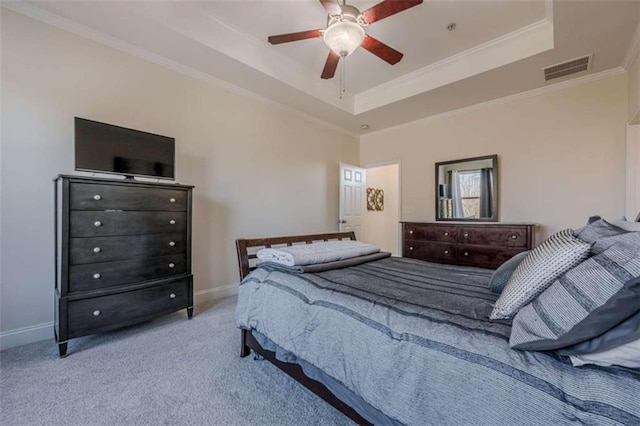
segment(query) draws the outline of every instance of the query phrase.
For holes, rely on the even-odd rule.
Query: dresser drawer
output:
[[[529,243],[527,231],[526,227],[483,227],[463,226],[458,231],[458,242],[462,244],[472,244],[485,245],[514,248],[527,248]]]
[[[83,237],[152,234],[186,232],[187,219],[186,212],[135,211],[71,211],[70,216],[70,231],[71,237]]]
[[[421,240],[443,242],[456,242],[456,229],[454,226],[442,225],[420,224],[414,224],[406,223],[404,226],[404,240]]]
[[[138,290],[111,295],[78,300],[68,301],[68,312],[69,338],[75,337],[106,330],[141,321],[163,313],[169,313],[187,307],[189,298],[189,276],[181,279],[168,282],[164,284]]]
[[[188,202],[188,192],[183,190],[148,187],[137,185],[100,184],[70,183],[70,210],[149,210],[172,211],[186,211]]]
[[[461,244],[456,247],[456,263],[462,265],[491,269],[495,269],[508,260],[517,254],[523,251],[522,249],[510,248],[503,248],[491,246],[466,245]]]
[[[419,241],[405,241],[403,249],[403,257],[411,258],[429,261],[449,263],[455,261],[455,245],[448,243],[442,243]]]
[[[116,262],[106,262],[90,264],[74,265],[70,267],[69,280],[69,293],[95,290],[158,279],[184,274],[187,272],[187,260],[185,254],[179,254],[146,259],[139,259]]]
[[[70,265],[103,262],[108,262],[141,258],[151,258],[161,256],[184,253],[186,252],[186,233],[177,234],[162,234],[131,236],[75,238],[69,238]]]

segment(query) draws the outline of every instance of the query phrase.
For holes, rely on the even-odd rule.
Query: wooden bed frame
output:
[[[320,382],[308,377],[298,364],[282,362],[277,359],[274,352],[264,349],[257,341],[249,330],[241,329],[241,345],[240,356],[245,357],[249,355],[251,350],[276,366],[318,396],[359,425],[370,425],[372,424],[359,415],[354,409],[334,395],[329,389]],[[264,248],[269,248],[273,246],[291,246],[297,243],[303,243],[310,244],[318,241],[341,240],[347,239],[356,240],[355,232],[345,232],[341,233],[335,233],[277,237],[250,239],[236,239],[236,246],[241,281],[257,266],[251,265],[252,261],[257,262],[256,254],[248,254],[249,249]]]

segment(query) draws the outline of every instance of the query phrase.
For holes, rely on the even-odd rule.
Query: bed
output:
[[[359,424],[599,424],[640,424],[640,371],[617,367],[575,367],[554,353],[518,351],[509,348],[510,321],[488,321],[488,315],[497,297],[487,289],[492,270],[434,263],[391,257],[340,269],[302,274],[271,266],[255,267],[255,248],[338,239],[356,239],[352,232],[303,236],[237,240],[237,249],[241,276],[236,321],[241,330],[241,356],[247,356],[251,350],[274,364]]]

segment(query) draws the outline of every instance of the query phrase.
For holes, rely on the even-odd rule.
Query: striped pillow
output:
[[[514,320],[509,345],[515,349],[530,350],[548,350],[559,349],[591,339],[605,332],[640,311],[640,233],[636,233],[635,242],[628,239],[615,243],[604,251],[590,258],[558,279],[534,301],[519,311]]]
[[[588,257],[591,245],[575,237],[573,229],[565,229],[551,236],[527,255],[518,266],[509,280],[500,297],[495,304],[490,319],[510,319],[523,307],[529,303],[553,283],[553,281],[570,269],[576,266]]]

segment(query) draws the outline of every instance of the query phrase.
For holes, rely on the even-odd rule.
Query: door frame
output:
[[[397,225],[398,243],[398,247],[397,247],[399,255],[402,256],[402,227],[401,222],[403,221],[402,212],[402,182],[403,178],[402,171],[402,162],[402,159],[392,160],[381,162],[371,163],[361,166],[363,169],[367,170],[371,168],[382,167],[392,165],[398,165],[398,200],[397,209],[399,221]],[[366,221],[364,222],[363,228],[367,226]]]
[[[626,185],[625,208],[625,215],[628,220],[632,221],[640,218],[640,182],[637,181],[640,179],[640,112],[636,117],[638,122],[632,121],[627,124],[626,133]]]

